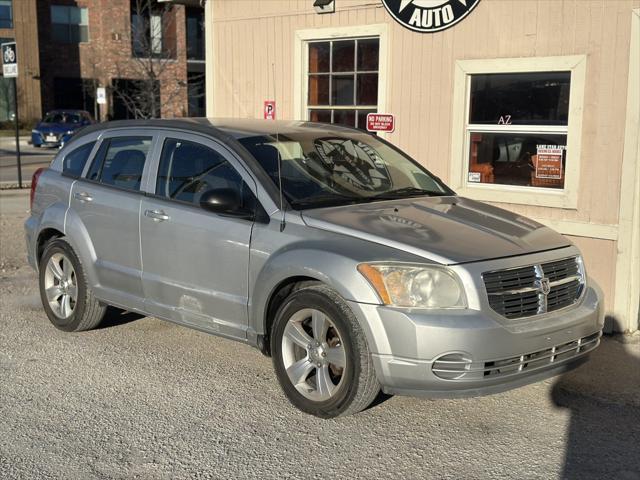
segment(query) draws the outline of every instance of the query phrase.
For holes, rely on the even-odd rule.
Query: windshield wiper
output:
[[[449,195],[449,193],[422,189],[415,187],[404,187],[379,193],[375,195],[368,197],[369,200],[373,199],[376,200],[392,199],[407,198],[418,196],[445,196]]]
[[[366,200],[362,197],[352,196],[335,193],[326,193],[322,194],[314,195],[295,200],[291,200],[290,202],[293,207],[328,206],[327,204],[335,204],[334,206],[357,203]]]

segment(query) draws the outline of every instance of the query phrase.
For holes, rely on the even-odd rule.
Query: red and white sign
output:
[[[263,112],[264,116],[264,119],[271,120],[275,120],[276,118],[276,104],[275,100],[266,100],[268,101],[264,101],[264,108]]]
[[[389,114],[369,113],[367,116],[367,130],[371,132],[393,132],[395,128],[395,118],[393,114]]]

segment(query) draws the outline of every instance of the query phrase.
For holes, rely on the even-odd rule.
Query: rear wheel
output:
[[[39,281],[41,298],[46,314],[55,327],[61,330],[70,332],[87,330],[97,327],[106,312],[106,306],[101,304],[93,295],[88,287],[82,266],[77,256],[69,244],[62,238],[56,238],[47,243],[40,261],[39,270]]]
[[[276,315],[271,344],[275,369],[282,388],[292,404],[305,412],[324,418],[329,418],[356,413],[369,406],[380,390],[364,335],[349,307],[337,293],[323,285],[314,285],[295,292],[288,297]]]

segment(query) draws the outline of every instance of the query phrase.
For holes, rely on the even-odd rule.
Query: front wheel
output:
[[[329,418],[356,413],[368,407],[380,390],[364,334],[350,308],[338,294],[325,285],[313,285],[291,293],[277,312],[271,339],[271,347],[276,374],[285,393],[293,405],[305,412],[323,418]]]

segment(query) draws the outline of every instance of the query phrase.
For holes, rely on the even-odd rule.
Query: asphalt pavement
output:
[[[57,148],[37,148],[28,144],[27,137],[20,137],[20,142],[22,173],[22,179],[25,184],[29,184],[33,174],[38,168],[48,166],[58,150]],[[17,160],[15,142],[15,137],[0,136],[0,186],[5,186],[14,184],[18,182]]]
[[[346,418],[323,420],[303,414],[289,404],[279,388],[270,360],[252,348],[155,319],[113,310],[101,329],[72,335],[58,331],[48,321],[40,305],[36,274],[26,265],[22,226],[28,210],[28,192],[9,189],[0,193],[0,478],[68,479],[279,478],[524,479],[593,479],[640,480],[640,337],[606,338],[588,363],[567,375],[497,395],[460,400],[436,400],[402,397],[380,398],[378,404],[362,413]]]

